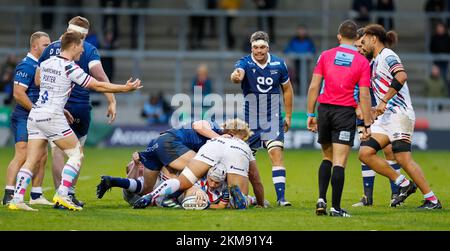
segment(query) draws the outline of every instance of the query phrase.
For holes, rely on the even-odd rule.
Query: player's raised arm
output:
[[[129,92],[142,88],[141,81],[140,79],[135,79],[133,82],[131,77],[124,85],[108,83],[109,82],[100,82],[92,78],[91,79],[87,84],[86,87],[95,91],[100,92],[118,93]]]
[[[243,69],[239,68],[236,68],[232,73],[230,77],[232,83],[239,84],[241,83],[244,78],[245,74],[245,71]]]

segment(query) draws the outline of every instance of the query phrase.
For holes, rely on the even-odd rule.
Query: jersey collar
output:
[[[57,57],[63,59],[67,61],[68,61],[70,60],[60,55],[57,55]]]
[[[27,53],[27,57],[30,58],[36,62],[38,62],[38,59],[31,54],[32,53]]]
[[[341,43],[340,47],[348,49],[355,51],[358,51],[356,47],[352,45],[342,44]]]
[[[271,56],[270,53],[267,53],[268,56],[267,59],[266,63],[262,64],[259,64],[255,59],[253,56],[253,54],[251,54],[252,61],[262,69],[263,69],[268,65],[271,60]]]

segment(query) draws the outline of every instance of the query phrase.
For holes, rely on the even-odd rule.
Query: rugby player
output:
[[[74,204],[68,193],[74,179],[78,176],[83,156],[80,142],[71,129],[63,113],[64,108],[72,88],[72,81],[84,88],[89,88],[99,92],[128,92],[136,90],[142,87],[139,78],[134,81],[128,80],[125,85],[117,85],[106,82],[100,82],[83,71],[74,61],[78,60],[83,52],[83,34],[76,32],[65,32],[61,38],[61,54],[42,62],[36,72],[35,79],[36,85],[40,87],[39,98],[33,106],[29,114],[27,127],[28,133],[27,158],[17,176],[14,196],[7,208],[14,210],[37,211],[24,203],[23,196],[33,176],[39,161],[46,152],[48,141],[51,141],[66,153],[69,158],[61,173],[62,179],[60,185],[53,198],[54,203],[71,210],[83,210],[80,206]]]
[[[266,148],[270,158],[272,166],[272,176],[277,198],[277,204],[280,206],[291,206],[290,202],[286,200],[285,196],[286,176],[286,170],[283,159],[284,137],[284,133],[287,132],[291,125],[293,101],[293,91],[286,64],[281,58],[269,53],[269,37],[267,33],[262,31],[258,31],[253,33],[250,39],[251,47],[251,54],[241,58],[235,65],[235,69],[230,76],[232,83],[241,84],[241,88],[246,99],[244,104],[245,120],[255,134],[247,140],[255,156],[258,148],[262,146]],[[281,114],[281,103],[280,96],[282,96],[284,105],[285,116],[284,123]]]

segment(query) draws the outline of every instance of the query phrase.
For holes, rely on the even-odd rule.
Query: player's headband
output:
[[[77,25],[71,24],[69,24],[68,29],[84,34],[84,35],[88,34],[88,29],[82,27]]]
[[[262,39],[258,39],[260,40],[256,40],[251,43],[252,48],[254,46],[263,46],[263,45],[267,47],[269,47],[269,46],[268,42]]]

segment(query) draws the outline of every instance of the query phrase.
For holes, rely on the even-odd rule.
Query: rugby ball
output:
[[[202,202],[198,203],[195,195],[190,195],[192,196],[187,196],[187,197],[183,199],[181,204],[182,208],[186,209],[187,210],[202,210],[206,209],[210,206],[210,202],[209,201],[205,202]]]

